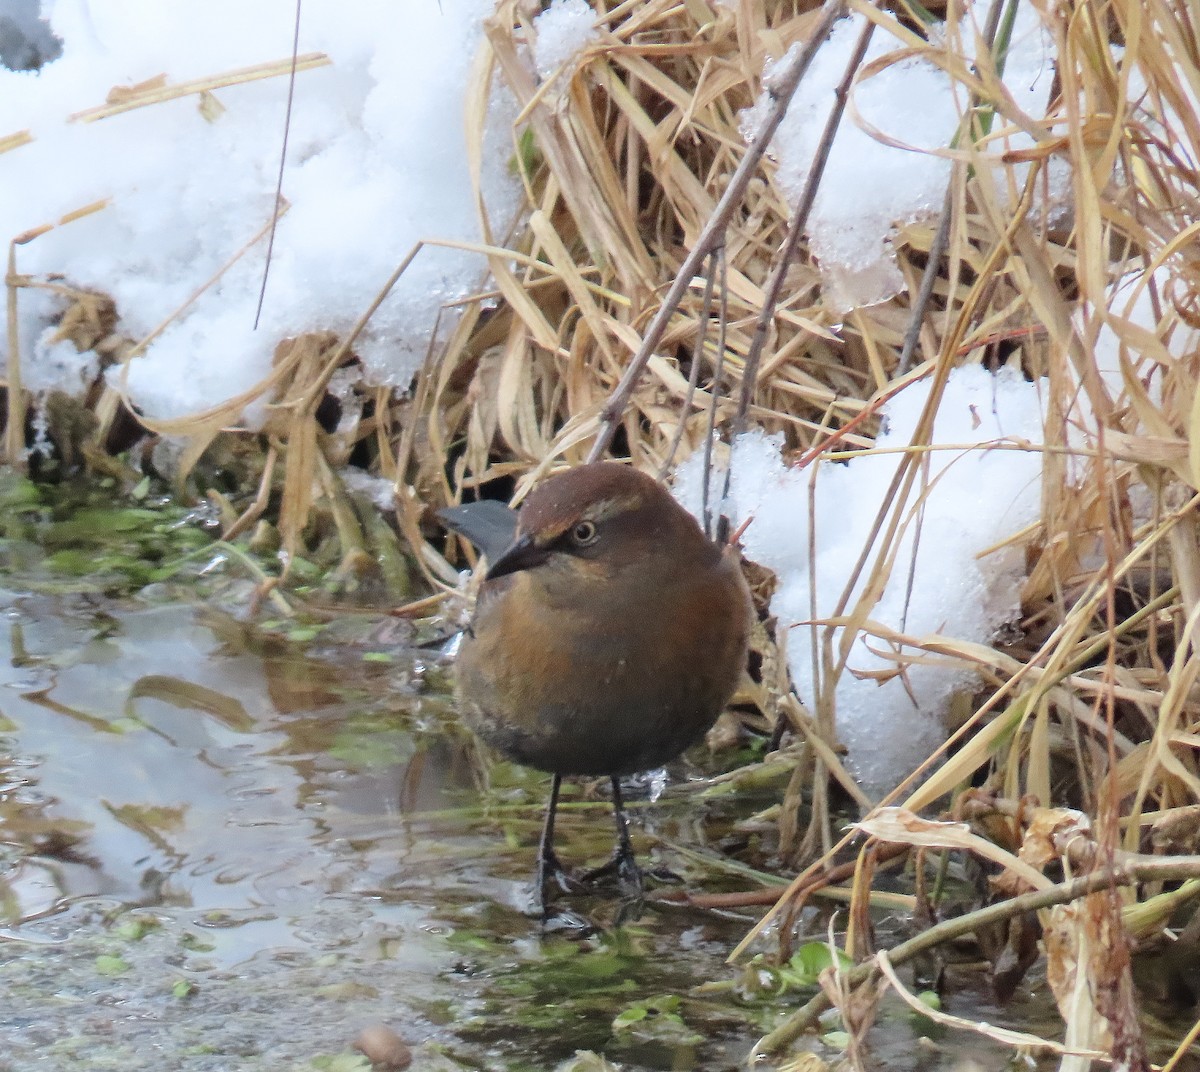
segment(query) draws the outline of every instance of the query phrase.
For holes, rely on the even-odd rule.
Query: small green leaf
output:
[[[208,938],[192,932],[185,932],[180,939],[181,945],[186,949],[197,952],[212,952],[216,947],[215,942]]]
[[[114,933],[119,937],[127,941],[139,941],[148,933],[159,925],[156,920],[135,916],[127,918],[114,928]]]
[[[813,986],[817,984],[820,973],[834,964],[834,953],[826,942],[814,941],[802,945],[785,966],[779,969],[779,977],[786,987],[798,987]],[[852,966],[852,961],[842,950],[835,950],[839,968],[846,969]]]
[[[613,1027],[615,1031],[620,1031],[635,1023],[645,1019],[648,1015],[648,1010],[643,1006],[632,1006],[621,1013],[613,1020]]]
[[[843,1052],[848,1046],[850,1038],[849,1033],[844,1031],[831,1031],[822,1036],[821,1040],[826,1046]]]
[[[519,135],[516,154],[510,161],[510,170],[517,174],[532,177],[542,159],[542,155],[538,146],[532,126],[526,126]]]
[[[95,960],[95,966],[98,973],[104,976],[117,976],[130,970],[130,965],[123,958],[113,955],[98,955]]]

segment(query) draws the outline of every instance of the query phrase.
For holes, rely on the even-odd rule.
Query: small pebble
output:
[[[407,1044],[390,1028],[382,1024],[374,1024],[362,1029],[353,1046],[370,1060],[375,1069],[390,1072],[399,1072],[409,1067],[412,1061],[412,1053]]]

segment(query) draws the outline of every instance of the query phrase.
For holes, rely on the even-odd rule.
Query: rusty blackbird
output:
[[[457,687],[462,716],[477,734],[512,760],[554,774],[539,850],[535,897],[545,912],[547,879],[554,878],[564,890],[578,888],[560,864],[553,846],[555,810],[563,775],[605,775],[611,779],[617,836],[614,859],[588,877],[615,870],[623,893],[640,897],[642,880],[633,856],[621,799],[619,776],[660,767],[700,739],[713,724],[735,690],[746,661],[752,606],[736,548],[712,543],[693,518],[653,479],[623,464],[594,463],[567,470],[536,486],[517,514],[498,503],[483,501],[441,511],[442,522],[477,545],[489,560],[471,621],[457,655]]]

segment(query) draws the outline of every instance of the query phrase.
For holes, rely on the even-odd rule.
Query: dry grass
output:
[[[821,881],[835,853],[860,848],[851,918],[867,903],[875,840],[911,845],[920,864],[950,852],[990,859],[1001,930],[1023,909],[1039,909],[1069,1050],[1121,1048],[1136,1067],[1140,1044],[1126,953],[1130,942],[1173,941],[1169,925],[1187,918],[1198,875],[1200,704],[1195,636],[1200,620],[1200,361],[1197,356],[1200,201],[1200,39],[1187,7],[1162,0],[1037,5],[1057,44],[1055,95],[1044,116],[1021,113],[988,63],[968,64],[958,33],[928,43],[903,0],[885,12],[859,0],[848,3],[970,88],[979,108],[964,121],[955,149],[944,244],[905,378],[929,377],[932,401],[877,524],[881,541],[862,566],[878,583],[902,520],[921,496],[920,459],[947,374],[962,362],[1006,363],[1047,382],[1043,520],[1017,536],[1028,562],[1022,642],[1003,647],[895,636],[913,656],[935,655],[975,667],[985,687],[942,764],[887,812],[833,846],[826,774],[855,791],[837,756],[833,691],[846,651],[829,653],[827,688],[803,712],[779,677],[782,660],[764,635],[764,679],[751,698],[765,720],[786,719],[798,742],[788,756],[797,768],[780,811],[781,852],[804,869],[768,919],[794,911]],[[261,514],[280,467],[284,545],[299,548],[311,510],[339,499],[334,472],[353,444],[371,444],[379,472],[396,481],[398,526],[435,582],[455,577],[423,522],[427,509],[495,479],[514,478],[520,491],[551,465],[585,459],[605,405],[746,152],[737,117],[759,94],[764,63],[810,33],[820,14],[811,2],[634,0],[609,6],[597,41],[553,82],[535,83],[520,52],[533,32],[528,3],[503,0],[491,20],[468,121],[478,144],[493,70],[518,98],[528,135],[513,137],[531,208],[522,235],[484,237],[495,289],[469,299],[447,345],[430,359],[410,400],[376,393],[373,412],[341,443],[319,430],[313,417],[329,377],[352,351],[352,340],[307,338],[283,345],[268,391],[276,402],[261,493],[237,523],[243,529]],[[653,473],[703,445],[714,408],[718,431],[730,427],[765,293],[793,211],[764,163],[727,225],[721,270],[711,291],[697,278],[680,300],[621,417],[616,449]],[[823,450],[869,447],[879,402],[895,389],[914,308],[907,295],[842,318],[825,307],[815,266],[803,254],[787,267],[750,397],[750,422],[785,434],[791,455],[819,465]],[[895,240],[901,269],[915,295],[941,220],[907,225]],[[235,419],[241,399],[190,424],[161,429],[191,439],[191,462]],[[1046,177],[1052,161],[1069,172],[1070,216],[1052,216]],[[807,1025],[823,997],[764,1043],[783,1046]],[[1116,370],[1102,376],[1094,356],[1108,333],[1119,342]],[[908,813],[936,805],[958,824],[921,828]],[[992,150],[1019,129],[1036,147],[1007,157]],[[849,623],[867,627],[871,604],[846,605]],[[858,982],[887,975],[888,965],[868,960]],[[118,402],[111,395],[98,408],[107,428]],[[1138,295],[1150,295],[1152,316],[1134,310]],[[363,551],[347,522],[346,554]],[[1073,903],[1069,922],[1049,906]]]

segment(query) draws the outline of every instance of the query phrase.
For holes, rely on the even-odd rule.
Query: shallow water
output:
[[[0,593],[0,655],[0,1069],[179,1070],[357,1068],[351,1047],[360,1028],[382,1021],[418,1050],[415,1068],[550,1069],[579,1050],[599,1051],[626,1069],[737,1069],[755,1040],[809,994],[753,1004],[735,999],[739,971],[723,961],[755,916],[651,906],[637,923],[613,930],[614,902],[590,897],[575,905],[601,926],[586,940],[546,934],[525,913],[544,780],[502,767],[486,795],[477,790],[472,743],[454,724],[444,670],[430,651],[408,647],[407,626],[387,619],[352,618],[290,644],[286,624],[256,630],[176,598],[125,602]],[[657,803],[635,802],[638,849],[693,881],[708,881],[673,844],[708,850],[738,838],[732,823],[772,799],[713,802],[698,812],[695,798],[668,791]],[[1006,1051],[946,1036],[890,1005],[872,1035],[874,1060],[891,1070],[958,1068],[965,1051],[984,1068],[1005,1068]],[[571,861],[603,859],[611,837],[607,805],[575,796],[561,818],[559,849]],[[964,993],[953,1012],[1054,1033],[1045,1001],[998,1010],[980,993]],[[839,1054],[812,1038],[805,1044],[833,1061]],[[823,935],[827,918],[812,914],[809,933]],[[692,988],[708,980],[726,991],[698,995]]]
[[[544,937],[524,911],[538,817],[538,782],[491,792],[482,804],[473,779],[471,742],[449,724],[444,670],[429,667],[430,653],[404,650],[404,626],[366,621],[298,647],[183,602],[101,605],[97,600],[4,594],[0,599],[8,626],[0,637],[0,853],[0,982],[9,1000],[0,1024],[5,1059],[16,1068],[274,1068],[348,1050],[360,1026],[383,1020],[411,1043],[439,1042],[466,1067],[535,1067],[608,1042],[614,1015],[640,996],[681,986],[675,965],[665,970],[657,954],[669,935],[682,970],[718,961],[744,923],[658,912],[614,938]],[[598,823],[606,846],[610,821],[603,801],[567,808],[560,831],[564,849]],[[568,998],[575,1003],[565,1032],[555,1013]],[[654,1062],[669,1068],[681,1058],[672,1051]],[[601,898],[594,907],[599,921],[612,911]]]

